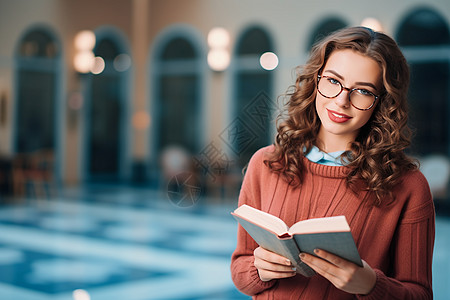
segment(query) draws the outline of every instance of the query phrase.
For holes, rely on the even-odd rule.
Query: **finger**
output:
[[[292,266],[292,264],[290,260],[284,257],[273,252],[267,250],[261,247],[259,247],[254,250],[254,256],[263,260],[276,264],[287,266]]]
[[[349,267],[349,264],[353,264],[352,263],[338,256],[324,250],[320,249],[315,249],[314,252],[317,256],[326,260],[334,265],[344,269]]]
[[[254,264],[257,269],[272,271],[277,272],[286,272],[290,273],[294,271],[296,271],[295,267],[277,264],[278,263],[274,263],[255,257]]]
[[[260,278],[264,281],[268,281],[274,279],[279,279],[288,278],[292,277],[296,275],[296,272],[276,272],[265,270],[258,270]]]
[[[300,255],[300,259],[309,266],[315,271],[327,279],[332,282],[336,281],[338,277],[339,279],[340,270],[338,267],[328,261],[316,256],[305,253],[301,253]]]

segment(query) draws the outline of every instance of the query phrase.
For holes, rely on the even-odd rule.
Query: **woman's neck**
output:
[[[333,135],[325,137],[321,137],[319,134],[316,145],[320,150],[326,153],[330,153],[340,151],[345,151],[350,150],[350,146],[354,139],[351,139],[340,136],[333,136]]]

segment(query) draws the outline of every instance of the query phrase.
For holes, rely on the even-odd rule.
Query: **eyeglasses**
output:
[[[356,109],[365,111],[371,109],[374,105],[379,96],[376,95],[366,89],[357,88],[351,89],[345,87],[335,78],[323,75],[318,75],[318,92],[324,97],[329,99],[337,97],[344,90],[348,91],[348,98],[351,105]]]

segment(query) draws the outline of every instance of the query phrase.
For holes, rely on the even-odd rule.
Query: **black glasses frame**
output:
[[[343,90],[349,91],[348,95],[348,99],[350,104],[355,108],[362,111],[366,111],[371,109],[374,105],[379,97],[373,93],[369,91],[366,92],[368,92],[374,97],[374,101],[372,103],[369,107],[364,109],[356,107],[352,102],[350,97],[352,92],[359,90],[361,90],[361,88],[355,88],[351,89],[343,86],[341,82],[332,77],[324,75],[318,75],[317,88],[318,92],[324,97],[330,99],[331,99],[335,98],[341,94]],[[319,82],[321,78],[328,78],[335,79],[339,84],[341,88],[339,92],[334,96],[327,96],[322,93],[319,89],[318,86],[319,86]]]

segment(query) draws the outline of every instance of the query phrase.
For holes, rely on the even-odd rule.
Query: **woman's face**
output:
[[[350,49],[343,50],[335,50],[329,57],[323,69],[322,76],[327,76],[329,80],[336,84],[340,84],[350,90],[345,89],[336,97],[331,99],[322,96],[318,91],[316,97],[316,110],[321,122],[321,126],[319,132],[319,145],[325,152],[331,152],[343,150],[347,150],[350,142],[355,140],[359,132],[360,128],[366,124],[370,118],[377,103],[373,107],[368,110],[358,110],[350,104],[349,97],[349,91],[356,88],[371,92],[375,95],[379,95],[381,90],[381,70],[377,62],[370,58]]]

